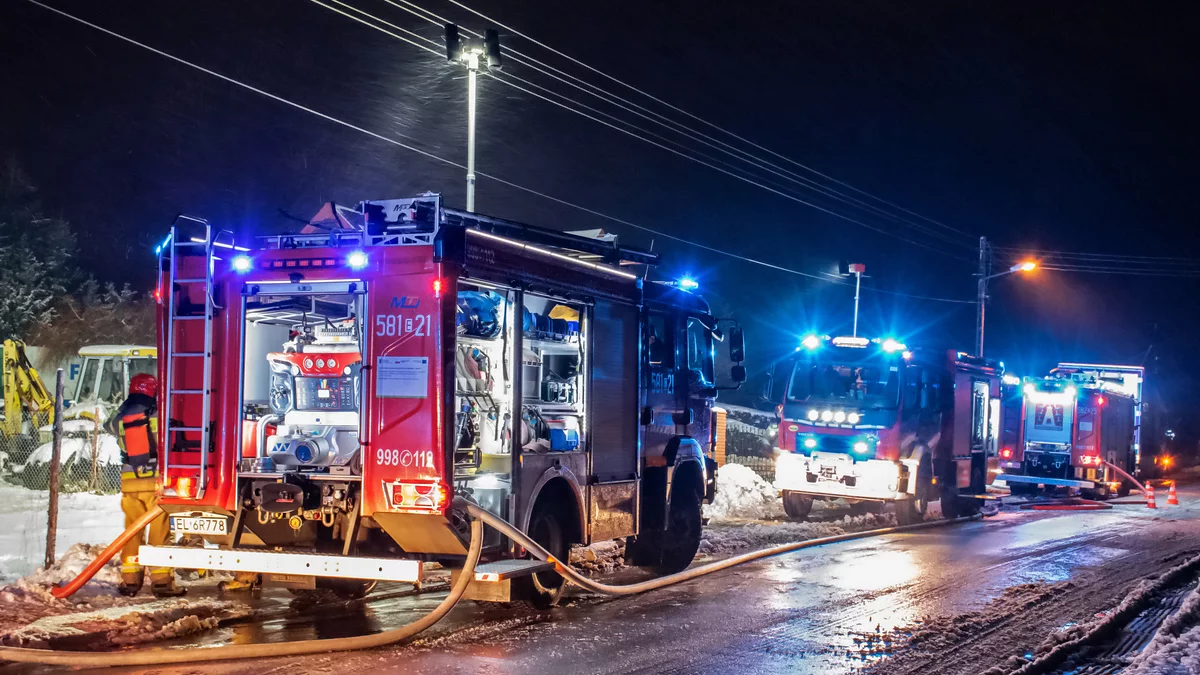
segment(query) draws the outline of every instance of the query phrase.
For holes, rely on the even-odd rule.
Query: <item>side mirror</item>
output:
[[[730,329],[729,336],[729,350],[730,360],[735,363],[742,363],[745,359],[745,350],[744,335],[740,326],[735,326]],[[742,379],[737,381],[741,382],[745,380],[744,375]]]
[[[747,371],[744,365],[733,365],[730,370],[731,378],[738,384],[744,383],[747,379]]]
[[[774,376],[774,372],[768,372],[762,388],[761,396],[762,400],[770,402],[772,401],[772,395]]]

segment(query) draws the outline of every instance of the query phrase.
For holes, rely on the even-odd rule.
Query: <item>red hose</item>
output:
[[[74,594],[96,574],[112,557],[116,555],[127,542],[138,534],[153,521],[164,513],[161,507],[155,506],[119,536],[94,560],[76,577],[64,585],[51,589],[51,594],[57,598],[62,599]]]

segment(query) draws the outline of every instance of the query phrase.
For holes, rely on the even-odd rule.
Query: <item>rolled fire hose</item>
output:
[[[572,583],[586,590],[605,595],[621,596],[641,593],[672,585],[752,561],[803,549],[886,534],[913,531],[983,518],[981,514],[912,525],[891,527],[819,538],[786,544],[746,553],[697,567],[675,574],[629,585],[613,585],[601,583],[584,576],[554,557],[541,546],[514,526],[478,505],[473,503],[464,503],[469,513],[474,518],[474,522],[481,521],[495,528],[531,553],[536,558],[554,565],[555,571]]]
[[[483,522],[477,519],[471,522],[471,539],[463,569],[447,595],[431,612],[413,623],[373,635],[289,642],[215,647],[195,647],[179,649],[153,649],[141,651],[98,653],[52,651],[39,649],[0,647],[0,660],[57,665],[91,667],[142,666],[301,655],[358,650],[386,646],[409,638],[429,628],[445,616],[459,601],[473,577],[483,546]]]
[[[54,597],[62,599],[74,594],[108,563],[111,558],[115,556],[128,541],[139,534],[152,522],[164,513],[161,507],[155,506],[119,536],[107,547],[76,577],[63,586],[52,588],[51,593]]]

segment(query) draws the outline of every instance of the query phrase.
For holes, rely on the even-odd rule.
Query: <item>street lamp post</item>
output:
[[[1030,261],[1020,262],[1013,265],[1006,271],[993,274],[988,274],[990,263],[989,247],[986,238],[980,237],[980,253],[977,295],[977,315],[976,356],[980,357],[984,356],[984,338],[988,281],[995,278],[1009,275],[1018,272],[1030,272],[1037,268],[1037,263]]]
[[[482,42],[476,40],[460,39],[457,24],[449,23],[445,25],[445,37],[448,63],[461,62],[467,66],[468,76],[467,182],[466,207],[468,212],[475,212],[475,148],[476,126],[477,77],[481,57],[486,54],[488,69],[502,69],[502,59],[497,29],[488,29]]]

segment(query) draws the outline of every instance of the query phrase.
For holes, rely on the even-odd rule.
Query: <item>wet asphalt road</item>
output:
[[[515,611],[463,602],[443,622],[408,646],[360,653],[156,669],[155,673],[266,673],[283,672],[502,673],[559,672],[584,673],[850,673],[877,662],[881,655],[861,652],[855,635],[906,626],[923,616],[949,615],[979,608],[1009,587],[1021,583],[1104,579],[1110,568],[1124,578],[1152,573],[1157,560],[1174,551],[1200,547],[1200,487],[1180,489],[1183,506],[1165,507],[1152,511],[1140,506],[1118,506],[1109,511],[1082,513],[1005,512],[987,520],[914,533],[886,536],[810,549],[762,561],[641,596],[616,599],[578,597],[552,612]],[[203,645],[326,638],[374,632],[413,621],[437,603],[442,593],[403,598],[386,589],[371,601],[305,609],[289,606],[290,595],[272,589],[259,601],[268,619],[215,630],[197,641]],[[1122,590],[1096,587],[1114,597]],[[1014,653],[1033,645],[1012,644]]]

